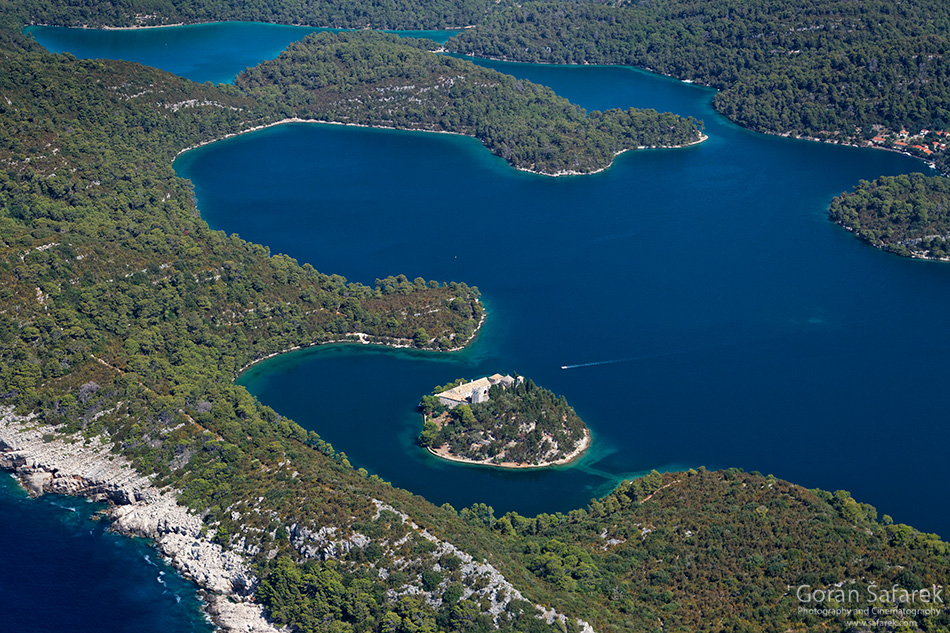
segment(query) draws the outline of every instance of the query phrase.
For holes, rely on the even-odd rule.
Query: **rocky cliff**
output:
[[[113,445],[99,439],[60,435],[31,416],[18,416],[10,408],[0,408],[0,468],[13,471],[33,496],[51,493],[78,495],[110,503],[109,515],[113,521],[113,529],[124,534],[149,538],[179,572],[195,581],[205,592],[206,611],[225,632],[278,633],[278,629],[268,622],[261,606],[253,602],[258,580],[239,552],[225,549],[208,538],[200,517],[176,502],[181,492],[172,488],[159,488],[135,470],[129,461],[112,451]],[[377,515],[382,511],[393,512],[409,530],[404,539],[424,539],[436,546],[426,557],[426,565],[437,569],[440,558],[447,553],[460,559],[462,576],[477,581],[478,590],[467,589],[464,598],[477,593],[480,600],[489,605],[488,612],[497,618],[511,600],[525,600],[521,593],[492,565],[478,560],[419,526],[407,515],[376,499]],[[315,530],[292,524],[286,527],[293,547],[302,558],[338,558],[354,547],[363,547],[370,541],[367,537],[356,533],[342,539],[335,526],[323,526]],[[441,601],[441,591],[426,591],[411,581],[389,597],[394,600],[405,594],[424,594],[427,601],[436,607]],[[536,605],[537,617],[551,623],[568,621],[568,616]],[[583,633],[595,633],[587,622],[576,620]],[[382,547],[390,549],[402,544],[383,542]],[[402,559],[402,568],[416,562]],[[391,570],[379,569],[382,578]],[[242,539],[236,549],[244,547]]]
[[[125,534],[149,538],[179,572],[192,579],[206,591],[207,611],[224,631],[252,633],[277,633],[277,629],[267,622],[260,607],[251,601],[258,580],[238,553],[225,550],[202,535],[202,520],[177,503],[178,490],[155,488],[149,479],[136,472],[128,461],[112,452],[112,445],[103,442],[97,437],[87,440],[76,437],[62,437],[51,434],[49,428],[35,422],[32,416],[16,416],[11,409],[0,409],[0,468],[14,471],[33,496],[51,493],[77,495],[111,503],[109,514],[114,521],[112,529]]]

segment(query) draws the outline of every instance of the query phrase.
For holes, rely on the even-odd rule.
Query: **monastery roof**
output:
[[[497,373],[491,376],[480,378],[474,381],[462,384],[451,389],[437,393],[436,396],[459,402],[465,402],[476,391],[486,390],[491,386],[500,382],[513,381],[513,377],[502,375]]]
[[[468,399],[474,391],[481,389],[487,389],[491,384],[489,378],[485,377],[474,381],[460,385],[451,389],[435,394],[438,396],[462,402]]]

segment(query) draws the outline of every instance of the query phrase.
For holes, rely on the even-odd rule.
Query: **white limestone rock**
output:
[[[113,529],[121,533],[150,538],[179,572],[193,579],[203,588],[213,593],[208,595],[209,612],[223,631],[249,633],[278,633],[267,621],[261,607],[247,602],[259,582],[239,554],[223,549],[202,535],[202,521],[176,502],[180,492],[173,489],[158,489],[145,477],[138,474],[127,460],[111,453],[112,445],[103,443],[97,438],[85,442],[81,437],[70,437],[70,441],[50,436],[48,427],[31,427],[34,416],[18,416],[9,408],[0,408],[0,468],[15,471],[33,496],[51,492],[83,496],[112,503]]]
[[[290,630],[284,627],[279,629],[267,622],[261,605],[245,602],[232,602],[226,596],[212,595],[206,598],[206,609],[217,624],[227,631],[237,633],[285,633]]]

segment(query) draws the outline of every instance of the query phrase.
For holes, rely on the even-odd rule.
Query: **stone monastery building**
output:
[[[509,375],[496,374],[478,379],[436,394],[442,404],[452,409],[462,404],[475,404],[489,400],[488,392],[491,386],[500,384],[506,388],[514,384],[517,380]],[[522,381],[523,377],[519,377],[518,382]]]

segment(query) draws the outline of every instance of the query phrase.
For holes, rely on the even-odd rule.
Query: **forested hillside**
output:
[[[548,174],[593,172],[607,167],[618,152],[644,147],[685,145],[700,140],[699,123],[673,114],[634,109],[587,113],[547,88],[463,61],[425,51],[427,41],[406,39],[381,33],[354,33],[316,33],[292,45],[276,59],[247,70],[237,78],[236,85],[271,108],[303,118],[405,129],[455,132],[475,137],[515,167]]]
[[[242,366],[284,349],[343,339],[359,331],[374,340],[432,348],[463,345],[483,314],[477,291],[463,283],[411,282],[402,276],[381,278],[375,287],[352,283],[210,228],[196,213],[191,184],[176,177],[170,165],[178,150],[274,118],[234,88],[204,86],[131,63],[88,61],[27,50],[16,43],[0,52],[0,143],[0,360],[0,403],[38,414],[41,422],[66,432],[106,433],[147,472],[184,489],[184,501],[209,513],[211,524],[263,467],[300,442],[308,442],[345,465],[345,457],[257,402],[232,382]]]
[[[492,11],[508,4],[507,0],[497,2],[489,0],[430,0],[422,4],[405,0],[391,0],[387,2],[362,2],[358,0],[247,0],[240,2],[221,0],[126,0],[114,3],[98,2],[91,0],[66,0],[58,2],[47,2],[43,0],[20,0],[31,23],[71,26],[139,26],[220,21],[252,21],[339,28],[414,29],[459,29],[479,22]]]
[[[463,285],[411,284],[407,280],[374,288],[349,283],[338,275],[324,275],[285,256],[271,257],[266,248],[211,230],[196,216],[190,184],[175,177],[170,164],[177,150],[267,118],[236,90],[195,85],[164,73],[121,62],[82,61],[39,53],[6,54],[0,60],[1,118],[6,131],[0,159],[6,166],[0,182],[4,215],[0,223],[0,238],[7,253],[0,271],[6,313],[1,317],[13,356],[3,366],[2,377],[21,403],[35,405],[44,401],[38,383],[67,377],[91,362],[90,353],[118,369],[133,371],[159,392],[186,379],[178,373],[205,372],[192,354],[213,354],[216,370],[231,378],[246,363],[277,350],[344,337],[348,332],[362,332],[385,339],[413,339],[419,327],[431,330],[433,337],[414,341],[420,347],[438,346],[438,339],[472,331],[464,322],[481,317],[476,293]],[[426,295],[425,303],[441,305],[458,298],[471,304],[467,314],[456,310],[433,311],[425,317],[394,317],[415,294]]]
[[[209,538],[226,547],[260,555],[252,564],[266,564],[269,552],[286,551],[302,532],[330,526],[344,543],[354,531],[353,523],[372,519],[373,498],[410,511],[419,522],[430,513],[457,524],[454,535],[470,532],[458,519],[351,467],[346,455],[259,402],[233,383],[236,373],[250,362],[281,350],[342,339],[358,331],[373,340],[433,348],[464,345],[483,315],[477,291],[460,282],[440,283],[383,274],[373,287],[352,283],[210,228],[198,215],[190,184],[176,177],[170,163],[179,150],[280,117],[233,88],[200,85],[131,63],[87,61],[39,52],[14,31],[5,30],[0,69],[0,295],[0,405],[35,415],[33,422],[48,429],[47,438],[66,437],[73,443],[102,437],[157,485],[181,489],[180,502],[198,511]],[[425,603],[403,602],[400,607],[409,627],[414,614],[433,611]],[[415,575],[403,573],[401,587],[421,583]],[[470,612],[482,613],[477,603],[465,603]],[[469,550],[481,553],[480,544],[469,541]]]
[[[807,5],[766,0],[667,0],[663,2],[531,2],[519,5],[471,0],[442,0],[422,5],[403,2],[363,3],[355,0],[299,1],[258,0],[230,4],[216,0],[132,0],[122,4],[93,3],[82,0],[56,3],[22,0],[30,22],[68,25],[117,26],[222,20],[245,20],[346,28],[438,29],[476,25],[451,40],[449,47],[462,53],[530,62],[628,64],[720,88],[714,102],[719,112],[751,129],[847,142],[864,142],[906,129],[914,134],[921,129],[944,130],[950,125],[947,56],[950,6],[938,0],[914,0],[897,5],[884,1],[817,0]],[[915,152],[943,164],[945,149],[928,151]]]
[[[646,3],[529,3],[498,12],[479,25],[452,39],[447,46],[462,53],[520,61],[554,63],[628,64],[720,88],[713,105],[733,121],[755,130],[848,141],[868,140],[878,134],[875,125],[891,130],[946,129],[950,124],[950,61],[949,57],[950,5],[938,0],[916,0],[896,4],[882,0],[818,0],[807,4],[766,0],[670,0]]]
[[[356,284],[209,228],[197,213],[190,184],[175,177],[170,161],[184,148],[280,118],[294,112],[278,89],[255,96],[235,88],[199,85],[138,65],[45,54],[18,33],[22,23],[59,20],[74,24],[174,18],[163,2],[122,4],[0,4],[0,404],[36,416],[28,422],[82,447],[100,437],[157,484],[176,487],[215,543],[244,552],[262,580],[257,597],[276,621],[312,631],[414,633],[499,630],[575,630],[582,617],[599,633],[642,630],[821,631],[844,627],[838,620],[798,615],[788,587],[801,582],[825,589],[849,580],[914,588],[947,581],[947,543],[891,521],[842,493],[810,492],[773,478],[730,471],[651,474],[567,514],[496,518],[484,504],[461,510],[435,506],[351,466],[344,453],[257,401],[232,381],[241,367],[273,352],[364,333],[381,341],[439,349],[464,343],[483,314],[477,290],[460,283],[412,281],[383,270],[374,286]],[[244,16],[258,5],[195,3],[187,10],[204,20]],[[406,18],[385,26],[449,25],[426,13],[430,6],[391,5]],[[918,618],[922,631],[950,628],[944,608],[938,615]],[[534,602],[568,615],[565,621],[537,619]],[[337,11],[337,5],[313,4],[299,10],[310,17]],[[277,21],[298,4],[267,5]],[[909,87],[900,92],[915,113],[922,107]],[[924,31],[917,45],[937,46],[940,40]],[[926,96],[919,67],[910,84]],[[914,51],[915,31],[908,31],[908,44],[896,55]]]
[[[853,232],[873,246],[905,256],[945,260],[950,256],[950,180],[944,177],[925,177],[921,173],[894,177],[882,177],[873,182],[862,181],[854,192],[835,197],[831,205],[830,216],[833,221]]]
[[[885,600],[869,601],[868,585],[876,584],[876,594],[895,585],[917,589],[942,583],[950,569],[947,544],[934,535],[921,534],[884,516],[879,522],[875,508],[857,502],[846,492],[809,491],[777,479],[732,469],[713,473],[702,469],[679,473],[653,474],[620,485],[615,492],[571,513],[523,517],[513,512],[499,518],[484,504],[463,510],[460,514],[476,535],[487,529],[492,538],[492,558],[538,600],[564,605],[601,633],[628,633],[632,631],[811,631],[846,630],[847,614],[813,615],[798,613],[797,586],[828,590],[843,579],[855,581],[862,607],[891,608],[910,604]],[[264,594],[283,622],[303,622],[314,613],[323,613],[333,608],[321,586],[338,573],[335,566],[313,565],[301,572],[277,561]],[[476,617],[466,618],[443,602],[440,611],[425,625],[442,631],[490,631],[493,625]],[[445,557],[429,583],[441,583],[454,593],[465,587],[457,562]],[[942,631],[950,627],[950,616],[941,604],[932,615],[912,617],[922,631]],[[371,560],[387,570],[395,558],[375,551]],[[516,619],[515,631],[532,631],[527,621]],[[363,553],[351,552],[351,560],[362,560]],[[354,622],[355,631],[374,630]],[[391,521],[381,523],[390,531]]]

